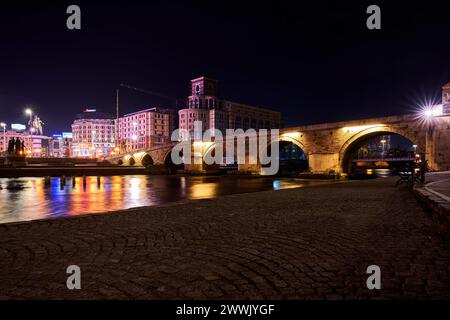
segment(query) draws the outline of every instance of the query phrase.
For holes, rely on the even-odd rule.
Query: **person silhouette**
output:
[[[13,155],[14,151],[14,138],[10,138],[8,144],[8,155]]]
[[[16,156],[20,155],[21,143],[20,139],[18,138],[16,138],[15,143],[15,154]]]

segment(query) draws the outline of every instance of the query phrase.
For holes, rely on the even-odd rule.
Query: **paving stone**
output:
[[[263,299],[450,299],[450,244],[437,235],[432,222],[412,192],[406,187],[395,188],[395,179],[366,180],[294,189],[225,196],[215,199],[191,201],[159,207],[142,208],[113,213],[16,224],[0,225],[0,299],[30,299],[140,299]],[[66,268],[73,264],[80,265],[82,289],[69,291],[66,287]],[[368,290],[366,286],[366,268],[373,264],[380,266],[382,290]]]

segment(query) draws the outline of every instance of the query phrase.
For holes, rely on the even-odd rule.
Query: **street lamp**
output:
[[[422,123],[428,126],[426,133],[426,140],[424,153],[428,159],[424,159],[426,161],[430,160],[431,165],[433,166],[434,160],[434,153],[433,155],[434,144],[434,119],[443,115],[443,104],[437,104],[429,103],[422,107],[419,113],[419,117]]]
[[[33,150],[33,133],[32,120],[32,116],[33,112],[31,108],[27,108],[26,110],[25,108],[25,114],[29,115],[29,121],[30,139],[30,144],[31,142],[30,150]]]
[[[28,116],[29,114],[30,119],[29,124],[31,127],[32,123],[32,116],[33,112],[32,109],[28,108],[24,110],[26,111],[25,112]]]
[[[6,150],[6,123],[2,122],[1,121],[0,125],[3,129],[3,148],[6,153],[7,148]]]
[[[384,139],[381,140],[382,146],[382,158],[384,158],[385,154],[385,148],[386,140]]]

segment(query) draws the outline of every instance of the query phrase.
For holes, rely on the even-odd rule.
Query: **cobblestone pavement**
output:
[[[130,298],[149,299],[184,298],[237,299],[241,298],[264,299],[395,299],[450,298],[450,246],[435,235],[433,227],[410,190],[405,187],[396,189],[392,179],[360,181],[295,189],[226,196],[215,199],[192,201],[158,207],[138,209],[116,213],[7,225],[0,225],[0,298]],[[82,289],[70,291],[66,287],[66,267],[72,264],[81,266]],[[382,290],[371,290],[366,289],[366,267],[373,264],[380,265]]]

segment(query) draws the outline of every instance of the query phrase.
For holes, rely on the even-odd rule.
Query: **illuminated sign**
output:
[[[22,124],[11,124],[11,129],[13,130],[22,131],[26,130],[26,126]]]
[[[72,139],[72,132],[62,132],[62,136],[63,138]]]

